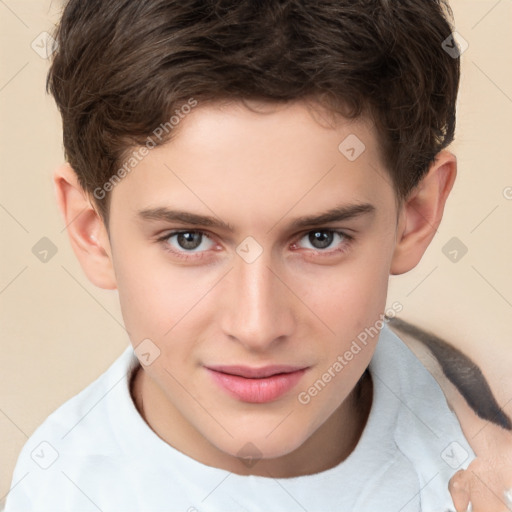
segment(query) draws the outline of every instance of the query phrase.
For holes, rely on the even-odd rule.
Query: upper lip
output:
[[[305,367],[286,365],[271,365],[259,368],[237,365],[221,365],[217,366],[207,366],[208,369],[213,371],[246,378],[264,378],[285,373],[291,373],[306,369]]]

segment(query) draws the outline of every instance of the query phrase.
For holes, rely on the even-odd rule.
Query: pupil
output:
[[[194,232],[186,232],[178,234],[177,238],[180,246],[185,249],[193,249],[197,248],[200,244],[201,240],[201,234]]]
[[[309,237],[310,241],[314,247],[320,249],[328,247],[332,243],[333,237],[333,233],[325,231],[318,231],[310,233]]]

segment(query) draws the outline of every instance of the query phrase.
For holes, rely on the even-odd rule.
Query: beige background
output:
[[[51,412],[101,374],[128,344],[115,292],[96,289],[84,276],[69,245],[66,232],[55,203],[51,175],[53,169],[63,161],[60,118],[51,97],[44,90],[48,62],[31,49],[31,42],[43,31],[50,30],[58,18],[61,2],[45,0],[0,0],[0,115],[1,120],[0,149],[1,165],[0,214],[2,245],[0,273],[1,337],[0,437],[1,441],[0,499],[8,493],[14,463],[25,440]],[[463,74],[459,101],[457,139],[450,149],[458,156],[459,174],[441,226],[420,265],[407,275],[391,278],[389,304],[398,299],[404,306],[402,317],[449,339],[480,363],[500,401],[511,414],[512,386],[512,259],[512,0],[452,0],[457,30],[470,45],[463,55]],[[35,257],[31,248],[44,236],[56,245],[58,252],[45,264]],[[441,250],[452,237],[456,237],[468,247],[467,255],[454,264]]]

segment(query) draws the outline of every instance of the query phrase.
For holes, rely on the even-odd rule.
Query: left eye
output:
[[[170,242],[174,237],[178,247],[174,246],[174,250],[189,252],[202,252],[202,250],[207,250],[212,248],[215,244],[206,234],[198,231],[182,231],[180,232],[170,233],[162,239],[172,246],[174,245]],[[201,250],[200,248],[204,240],[208,240],[210,246],[205,247]]]
[[[306,247],[316,250],[322,250],[328,248],[332,244],[334,239],[337,238],[341,240],[341,242],[345,241],[347,243],[350,239],[350,237],[342,232],[324,229],[319,229],[308,232],[304,235],[300,240],[306,239],[307,241],[312,247]]]

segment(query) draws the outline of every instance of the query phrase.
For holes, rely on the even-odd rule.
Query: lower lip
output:
[[[241,401],[253,403],[264,403],[274,401],[292,389],[298,382],[306,370],[304,369],[289,373],[283,373],[264,378],[247,378],[223,373],[208,369],[214,380],[225,390],[230,394]]]

